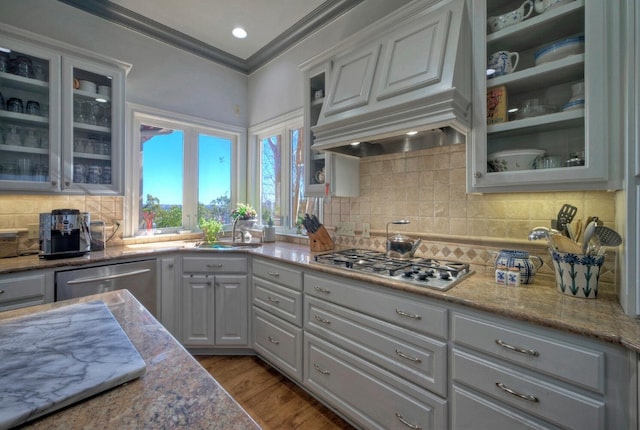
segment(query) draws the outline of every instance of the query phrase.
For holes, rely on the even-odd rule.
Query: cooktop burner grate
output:
[[[452,287],[472,273],[468,264],[444,260],[416,257],[409,259],[392,259],[382,252],[363,249],[349,249],[315,255],[314,259],[316,263],[335,266],[351,271],[356,271],[420,286],[441,290],[446,290]]]

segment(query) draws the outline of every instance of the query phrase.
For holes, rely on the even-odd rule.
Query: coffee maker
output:
[[[90,244],[91,240],[90,231],[90,213],[82,212],[76,209],[56,209],[49,213],[40,213],[39,257],[45,259],[62,258],[80,256],[90,251]]]

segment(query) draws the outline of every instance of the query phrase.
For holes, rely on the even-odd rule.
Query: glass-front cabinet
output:
[[[609,100],[616,95],[615,65],[607,59],[615,58],[616,46],[615,25],[611,24],[616,1],[581,0],[480,0],[473,2],[474,112],[471,145],[468,151],[468,191],[480,192],[572,190],[577,189],[612,189],[621,186],[615,167],[619,159],[619,143],[611,131],[618,115]]]
[[[55,45],[25,38],[20,34],[14,39],[5,35],[6,29],[3,25],[0,29],[0,140],[0,190],[11,191],[58,192],[92,194],[122,194],[122,156],[124,113],[124,89],[127,66],[98,58],[94,61],[87,57],[56,49]]]
[[[60,118],[60,89],[58,84],[60,71],[60,56],[53,52],[28,46],[21,43],[2,40],[0,44],[0,188],[8,190],[52,190],[51,181],[59,176],[59,162],[54,155],[60,153],[60,137],[58,133]]]
[[[63,187],[67,189],[98,192],[102,194],[111,190],[121,189],[120,183],[122,163],[114,163],[121,158],[123,104],[124,82],[123,73],[115,69],[68,57],[62,57],[63,74],[63,124],[62,131],[63,141],[64,165],[62,174],[64,182]]]

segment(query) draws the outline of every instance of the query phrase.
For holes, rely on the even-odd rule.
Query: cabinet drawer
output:
[[[7,306],[5,310],[15,307],[9,305],[10,302],[28,302],[28,305],[39,304],[44,303],[45,289],[45,274],[9,277],[0,280],[0,307]]]
[[[279,264],[268,262],[261,260],[253,259],[253,275],[280,284],[298,291],[302,291],[302,271],[296,268]]]
[[[458,350],[454,349],[452,356],[452,377],[454,381],[466,385],[515,407],[567,428],[584,430],[604,428],[605,410],[604,402],[590,398],[578,393],[545,381],[540,378],[519,372]]]
[[[446,401],[422,389],[397,378],[385,371],[365,361],[310,334],[305,333],[305,348],[304,385],[346,416],[366,429],[396,429],[413,428],[441,430],[447,428],[447,406]]]
[[[254,349],[269,362],[301,383],[302,380],[302,329],[298,328],[271,315],[253,305],[253,325]]]
[[[490,423],[491,430],[560,430],[560,428],[539,420],[524,413],[487,397],[482,396],[474,392],[469,391],[459,386],[453,385],[452,390],[452,430],[477,430],[479,423]]]
[[[503,358],[519,364],[548,374],[572,383],[580,385],[598,392],[603,393],[605,384],[604,366],[605,356],[604,352],[590,349],[562,339],[550,332],[544,336],[535,332],[500,325],[498,321],[454,313],[452,319],[452,339],[455,343],[468,346],[477,350]]]
[[[234,272],[247,274],[247,261],[245,256],[222,256],[214,255],[216,256],[200,257],[192,257],[188,256],[183,258],[183,272],[187,273],[192,272],[223,273],[221,272],[230,273]]]
[[[314,333],[326,339],[331,343],[359,356],[426,389],[446,397],[447,383],[447,343],[420,335],[360,313],[310,297],[305,297],[305,331]]]
[[[273,283],[256,277],[253,277],[253,304],[299,327],[302,325],[302,293]]]
[[[403,298],[398,295],[356,285],[346,280],[342,281],[334,278],[322,277],[315,274],[304,273],[304,293],[371,315],[375,317],[424,334],[436,336],[445,339],[448,333],[447,314],[446,309],[430,305],[420,301],[416,296]]]

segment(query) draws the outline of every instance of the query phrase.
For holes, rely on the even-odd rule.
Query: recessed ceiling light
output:
[[[99,97],[94,99],[96,100],[94,101],[101,103],[107,103],[107,100],[104,98]]]
[[[246,37],[247,37],[247,33],[244,29],[240,27],[237,27],[232,30],[232,34],[237,38],[242,39]]]
[[[0,52],[9,53],[11,52],[11,49],[3,47],[0,47]]]
[[[350,143],[351,146],[357,146],[361,143],[358,141]]]
[[[415,135],[419,132],[417,131],[410,131],[406,133],[406,135],[411,136]]]

